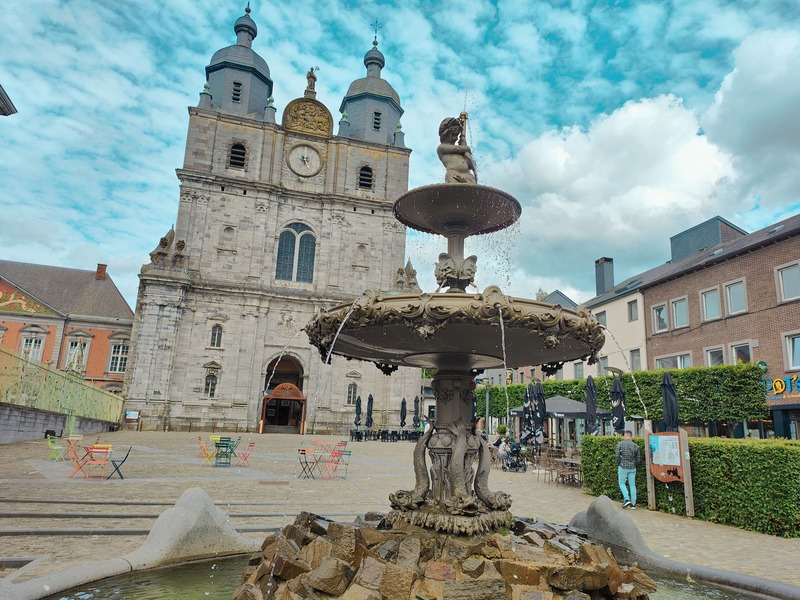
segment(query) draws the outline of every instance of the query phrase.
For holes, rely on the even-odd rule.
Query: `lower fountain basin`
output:
[[[497,286],[490,286],[483,293],[389,294],[367,291],[351,305],[341,305],[317,314],[305,328],[310,340],[326,358],[330,351],[337,355],[389,365],[461,370],[493,368],[504,364],[503,341],[505,337],[505,364],[510,368],[535,364],[549,364],[581,359],[593,360],[605,341],[602,327],[588,311],[573,311],[559,306],[505,296]],[[502,317],[504,333],[499,326]]]
[[[228,598],[241,582],[243,569],[247,566],[249,557],[241,557],[219,561],[200,563],[125,575],[103,580],[51,596],[45,600],[84,600],[90,597],[94,600],[118,600],[122,598],[129,600],[195,600],[199,598]],[[690,583],[654,576],[659,590],[650,595],[651,600],[739,600],[755,596],[742,592],[735,592],[696,583]]]

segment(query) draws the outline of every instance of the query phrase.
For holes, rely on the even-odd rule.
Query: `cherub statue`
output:
[[[437,153],[446,170],[445,183],[477,183],[477,170],[469,147],[466,143],[465,129],[467,114],[462,112],[459,118],[445,118],[439,126],[440,144],[437,149]]]

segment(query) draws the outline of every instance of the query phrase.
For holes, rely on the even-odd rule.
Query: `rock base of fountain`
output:
[[[508,511],[488,511],[474,515],[453,515],[437,506],[424,506],[412,511],[391,510],[385,517],[385,524],[393,526],[403,523],[409,525],[440,532],[461,535],[475,535],[510,528],[514,522],[513,515]]]
[[[619,565],[610,550],[593,543],[580,531],[531,519],[513,520],[512,532],[471,536],[443,535],[399,521],[390,529],[385,516],[372,513],[352,524],[337,523],[309,513],[301,513],[293,524],[266,538],[259,553],[254,555],[244,573],[244,582],[234,593],[233,600],[283,600],[340,598],[347,600],[443,600],[453,598],[461,600],[496,600],[500,598],[519,600],[594,600],[601,598],[644,600],[656,589],[654,582],[637,567]]]

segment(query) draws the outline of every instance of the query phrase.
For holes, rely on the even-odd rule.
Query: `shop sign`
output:
[[[769,400],[777,400],[795,398],[800,400],[800,378],[796,375],[777,378],[766,377],[762,378],[762,384]]]

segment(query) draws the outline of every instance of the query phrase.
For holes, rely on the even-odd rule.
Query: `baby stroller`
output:
[[[522,453],[522,448],[521,444],[515,442],[510,444],[508,453],[502,466],[503,471],[525,472],[527,470],[527,466],[525,458]]]

